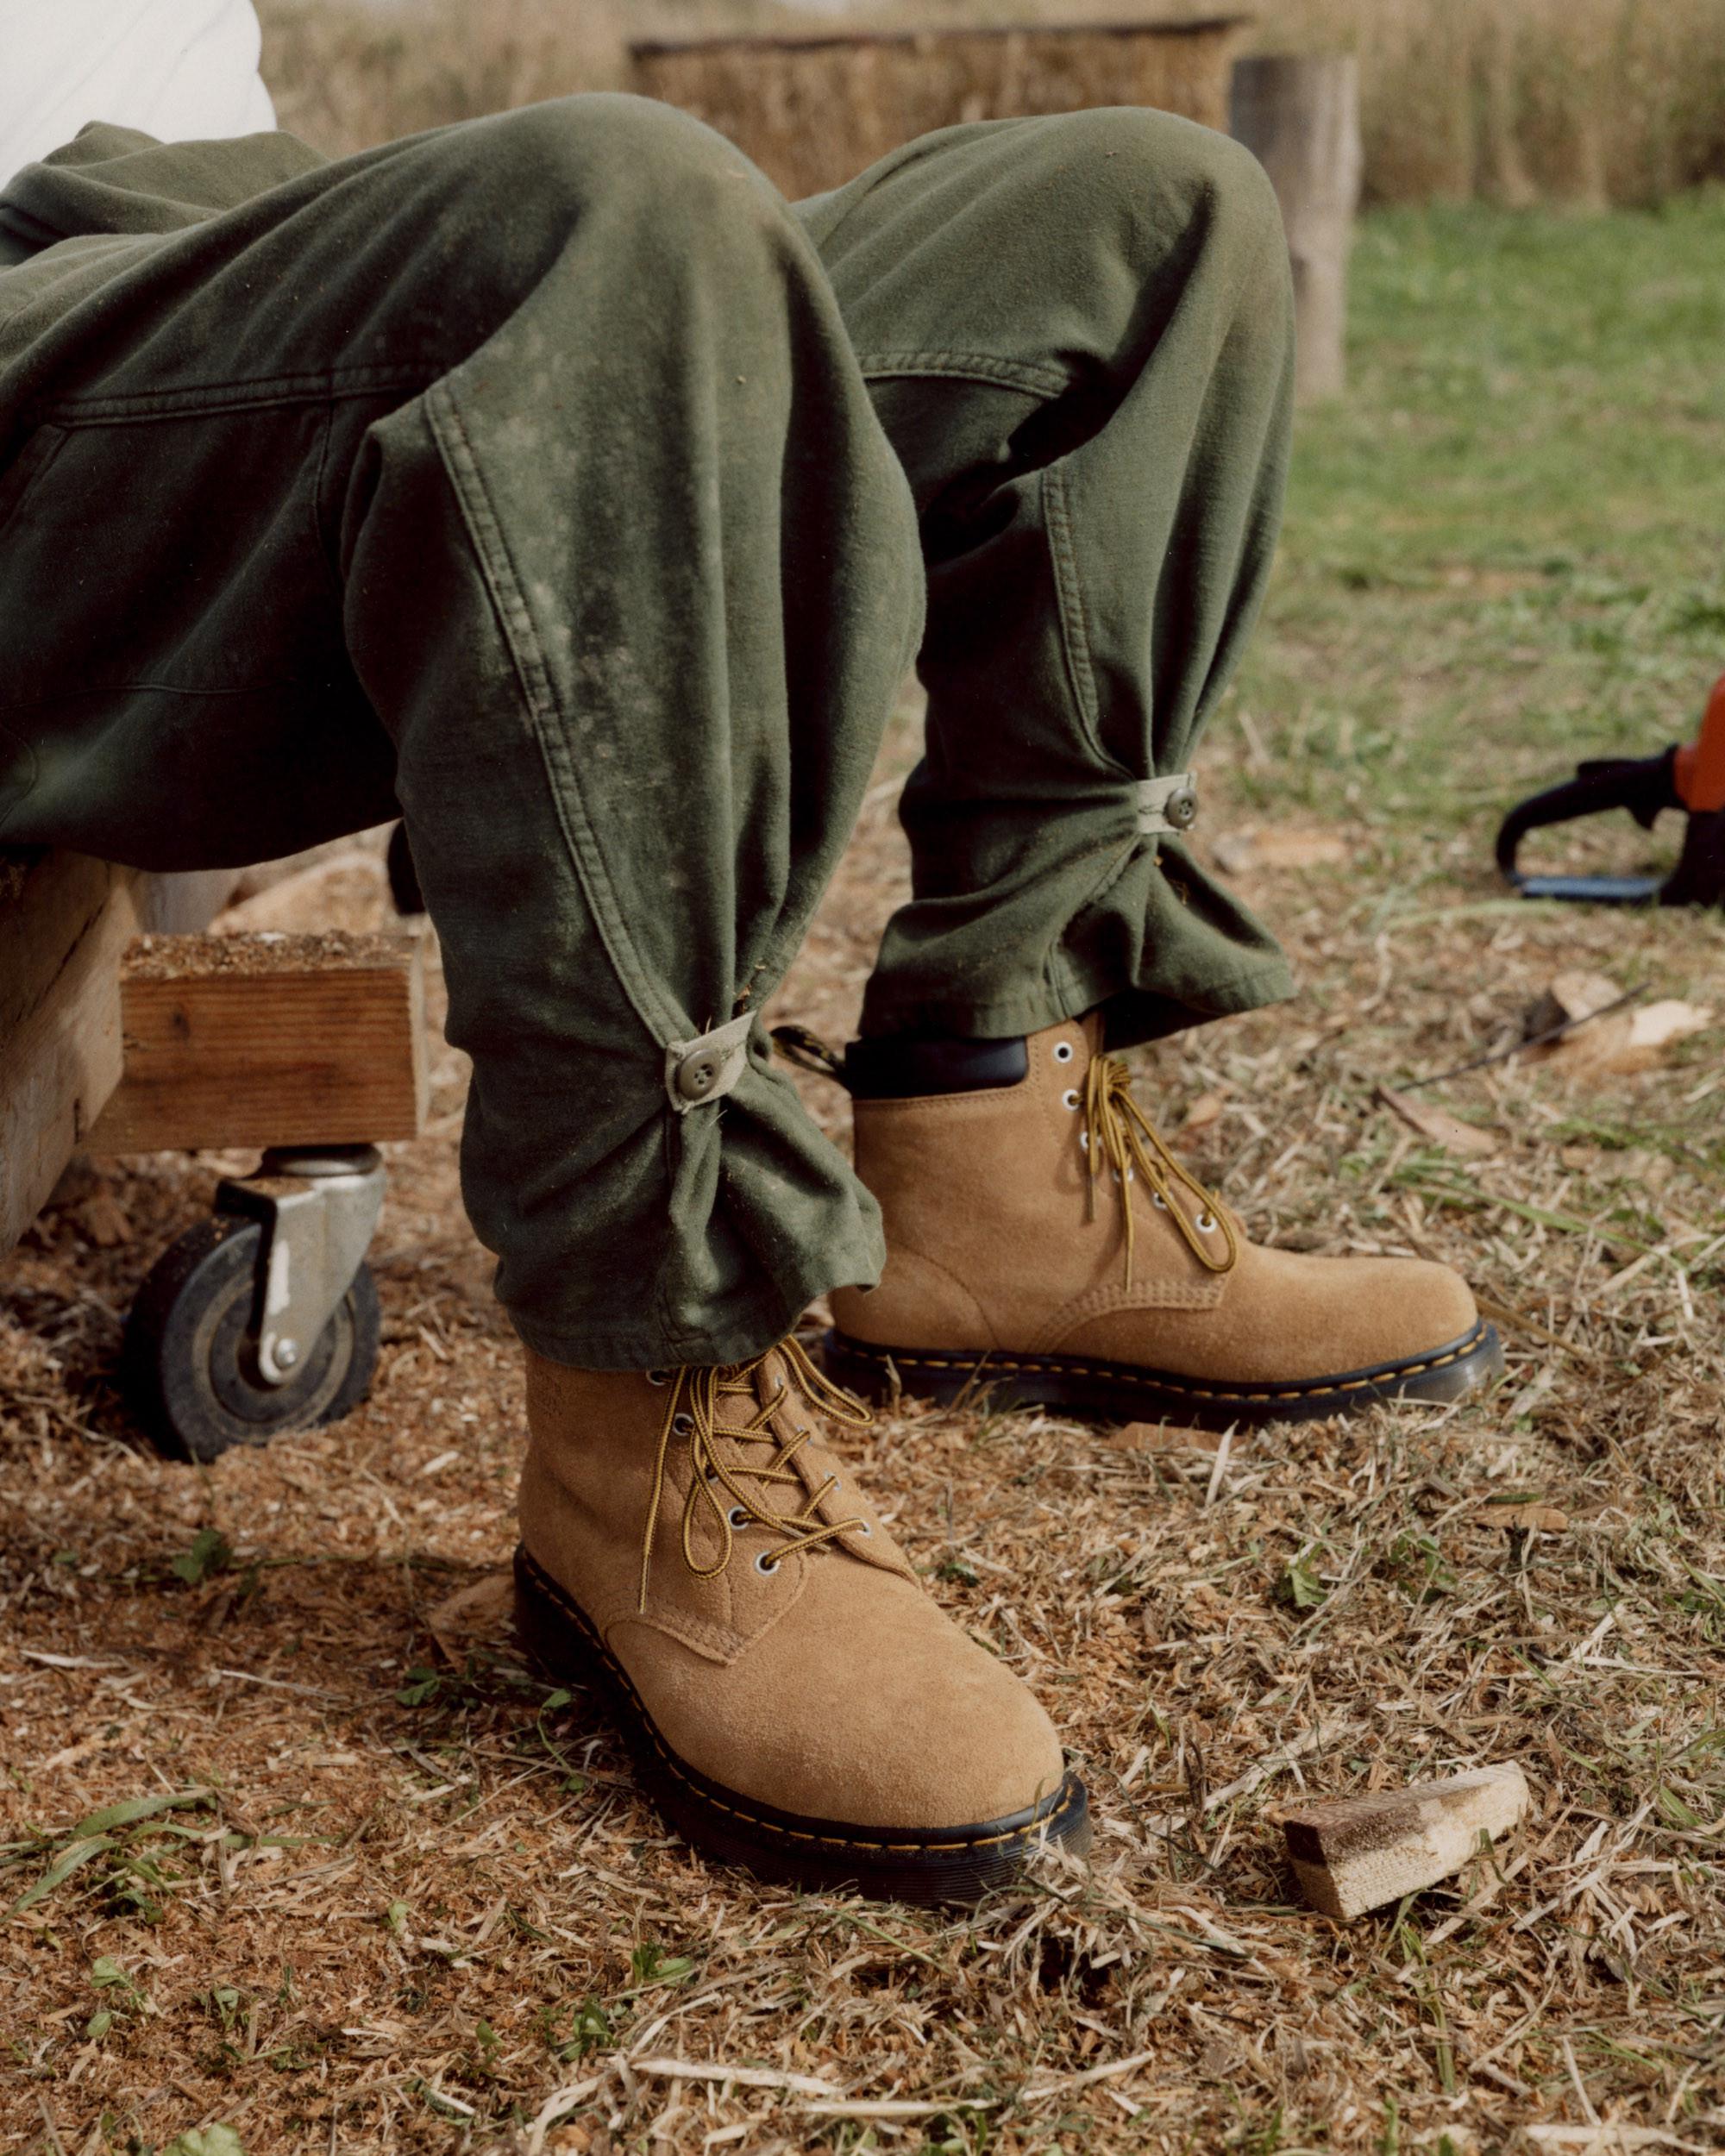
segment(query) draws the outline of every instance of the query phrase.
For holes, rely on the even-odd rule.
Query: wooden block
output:
[[[1339,1918],[1352,1917],[1429,1886],[1457,1871],[1479,1849],[1481,1833],[1495,1838],[1520,1822],[1530,1799],[1521,1767],[1512,1763],[1408,1786],[1401,1790],[1313,1802],[1283,1814],[1287,1848],[1298,1883],[1309,1902],[1322,1913]]]
[[[9,858],[0,894],[0,1256],[28,1228],[75,1150],[84,1144],[120,1077],[122,1065],[119,971],[122,954],[141,926],[199,926],[214,914],[233,883],[233,873],[159,877],[65,851]]]
[[[92,1151],[128,1152],[168,1149],[378,1141],[413,1138],[423,1127],[427,1087],[422,948],[415,937],[330,934],[142,937],[128,950],[120,984],[124,1074],[86,1143]]]

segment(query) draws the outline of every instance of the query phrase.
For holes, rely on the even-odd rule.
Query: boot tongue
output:
[[[740,1487],[750,1492],[760,1512],[815,1526],[854,1521],[866,1532],[847,1532],[820,1545],[879,1569],[915,1576],[866,1500],[862,1501],[826,1441],[825,1410],[781,1350],[774,1350],[752,1364],[732,1366],[719,1376],[715,1404],[719,1419],[728,1425],[743,1426],[768,1408],[762,1427],[750,1438],[728,1437],[719,1439]],[[781,1466],[784,1479],[762,1479],[756,1470],[773,1466],[783,1446],[796,1447]]]

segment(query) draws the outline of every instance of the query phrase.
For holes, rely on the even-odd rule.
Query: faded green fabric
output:
[[[332,164],[284,135],[173,147],[98,126],[0,195],[0,843],[58,843],[160,868],[264,859],[382,819],[400,802],[446,958],[453,1037],[475,1058],[463,1154],[465,1197],[524,1337],[554,1359],[603,1368],[732,1359],[765,1346],[825,1288],[878,1274],[879,1215],[754,1031],[745,1075],[724,1100],[679,1114],[666,1094],[664,1049],[760,1006],[782,976],[848,834],[928,601],[929,755],[906,795],[917,896],[888,928],[864,1024],[1010,1033],[1104,1002],[1121,1040],[1271,999],[1288,986],[1273,944],[1176,843],[1138,834],[1136,782],[1182,768],[1246,635],[1268,567],[1285,453],[1289,337],[1285,264],[1273,200],[1254,164],[1220,137],[1160,115],[1124,110],[950,129],[794,213],[733,147],[669,108],[611,97],[577,98],[436,132]]]

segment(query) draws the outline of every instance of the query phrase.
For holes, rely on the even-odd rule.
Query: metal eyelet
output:
[[[1219,1225],[1216,1218],[1207,1211],[1198,1215],[1195,1223],[1199,1232],[1208,1235],[1215,1232]]]
[[[672,1419],[672,1430],[678,1434],[686,1435],[692,1433],[695,1426],[693,1416],[683,1411],[679,1411]]]
[[[1055,1061],[1061,1064],[1070,1063],[1073,1059],[1076,1051],[1071,1043],[1063,1040],[1055,1044],[1052,1051]]]
[[[1088,1154],[1089,1148],[1089,1135],[1088,1131],[1081,1131],[1080,1137],[1081,1150]]]
[[[1062,1095],[1063,1105],[1070,1111],[1076,1111],[1080,1106],[1080,1096],[1076,1089],[1069,1088]]]
[[[1159,1192],[1152,1194],[1151,1202],[1156,1208],[1164,1211],[1168,1210],[1168,1200]]]
[[[870,1526],[865,1523],[859,1523],[853,1530],[860,1539],[869,1539],[872,1534],[872,1529]]]
[[[762,1551],[755,1558],[754,1568],[757,1573],[763,1576],[771,1576],[777,1571],[780,1561],[767,1551]]]
[[[734,1506],[729,1509],[726,1516],[730,1526],[736,1530],[744,1529],[752,1524],[752,1515],[739,1506]]]
[[[656,1388],[662,1388],[670,1382],[670,1372],[662,1369],[649,1369],[645,1372],[647,1382]]]

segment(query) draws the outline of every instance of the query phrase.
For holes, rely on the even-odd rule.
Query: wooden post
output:
[[[1280,202],[1293,269],[1296,330],[1295,394],[1302,402],[1339,395],[1344,388],[1347,261],[1362,172],[1357,60],[1351,55],[1255,55],[1235,62],[1232,88],[1232,132],[1264,166]]]

